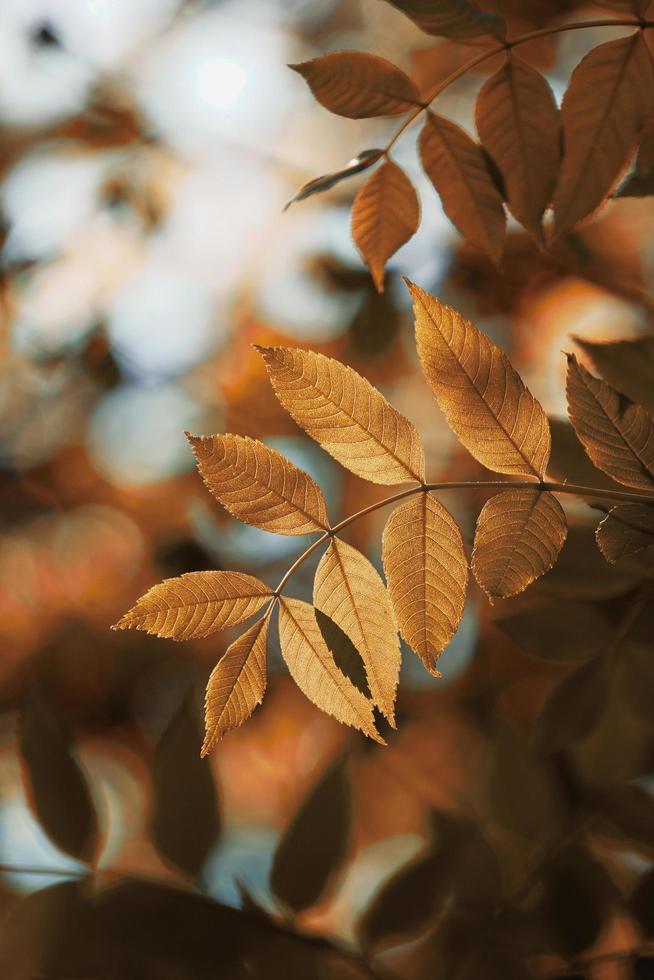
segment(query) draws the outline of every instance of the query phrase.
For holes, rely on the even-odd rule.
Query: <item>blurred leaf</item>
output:
[[[594,464],[618,482],[637,489],[654,490],[654,420],[639,406],[628,401],[606,383],[590,374],[576,359],[574,355],[568,355],[567,391],[570,419],[576,433]]]
[[[344,168],[313,179],[305,183],[287,203],[284,208],[284,212],[293,204],[316,194],[324,192],[342,181],[370,168],[385,154],[383,149],[368,149],[360,152],[356,157],[352,158]]]
[[[198,876],[220,832],[220,817],[216,792],[210,766],[200,758],[201,734],[197,720],[193,698],[189,696],[183,700],[156,747],[153,772],[154,806],[151,822],[152,838],[161,856],[191,876]]]
[[[548,660],[570,661],[587,659],[599,653],[606,646],[610,623],[599,607],[584,603],[561,600],[552,600],[527,609],[520,609],[510,615],[496,621],[497,625],[530,654]]]
[[[654,508],[643,504],[626,504],[615,506],[600,523],[596,532],[596,539],[601,552],[609,562],[614,563],[626,555],[631,555],[654,545]]]
[[[293,911],[298,912],[316,904],[343,863],[349,849],[351,818],[351,793],[346,769],[347,761],[343,757],[328,768],[313,787],[293,818],[276,849],[271,870],[271,887],[274,895]]]
[[[372,700],[394,727],[394,707],[400,668],[400,648],[392,605],[384,583],[374,567],[365,556],[350,545],[333,537],[315,572],[313,597],[315,607],[331,618],[351,639],[360,654],[366,669],[366,676]]]
[[[114,629],[138,629],[160,637],[167,637],[177,640],[186,640],[205,637],[217,631],[242,622],[257,613],[272,595],[271,590],[255,577],[240,572],[222,571],[188,572],[178,578],[168,579],[150,589],[115,625]]]
[[[420,156],[423,168],[441,198],[445,212],[465,239],[484,252],[497,264],[501,263],[506,235],[506,217],[501,196],[497,189],[482,149],[463,129],[446,118],[428,111],[426,123],[419,137]]]
[[[547,572],[555,563],[567,536],[567,521],[561,506],[553,494],[529,489],[512,489],[495,495],[485,504],[478,518],[471,567],[477,581],[490,599],[510,597],[524,591],[528,585]]]
[[[570,960],[592,945],[597,938],[609,914],[610,903],[617,895],[615,887],[601,865],[597,862],[581,847],[571,846],[546,863],[544,870],[544,893],[538,908],[550,927],[557,951]]]
[[[424,454],[419,436],[412,423],[392,407],[375,387],[350,368],[322,354],[303,350],[277,347],[273,348],[258,348],[264,358],[273,387],[282,405],[305,431],[341,464],[362,478],[385,485],[424,479]]]
[[[536,737],[538,744],[549,752],[567,747],[570,742],[582,739],[588,735],[606,709],[606,703],[609,695],[611,675],[608,657],[598,656],[577,669],[560,683],[546,701],[537,722]]]
[[[639,30],[628,36],[599,45],[588,53],[574,71],[562,104],[565,151],[558,185],[554,198],[555,226],[558,234],[568,231],[579,221],[593,212],[610,193],[627,162],[651,108],[652,68],[651,57]]]
[[[491,34],[503,40],[505,36],[505,23],[499,15],[482,12],[469,0],[388,0],[392,5],[403,12],[424,32],[431,35],[448,37],[454,40],[463,41]]]
[[[390,596],[401,633],[406,641],[420,657],[427,670],[436,676],[441,676],[436,666],[438,657],[452,638],[463,616],[468,578],[468,564],[460,529],[445,507],[430,493],[423,493],[395,507],[384,528],[382,543],[382,557]]]
[[[599,600],[621,595],[634,587],[642,578],[642,570],[630,557],[613,566],[607,563],[600,554],[590,527],[582,525],[570,527],[567,539],[556,564],[549,574],[532,587],[532,594],[579,600]]]
[[[654,870],[650,870],[641,877],[629,903],[631,912],[647,939],[654,939]]]
[[[24,773],[29,800],[43,828],[55,845],[74,857],[89,862],[93,860],[98,843],[98,828],[96,811],[86,778],[75,757],[73,742],[54,708],[46,702],[40,693],[32,691],[27,694],[19,724],[19,748],[25,768]]]
[[[654,336],[603,342],[587,340],[574,335],[574,341],[591,360],[596,369],[608,383],[629,399],[639,404],[649,412],[654,414]]]
[[[650,849],[654,849],[654,797],[639,786],[618,784],[614,786],[602,786],[592,798],[595,808],[603,817],[607,818],[620,833],[629,840],[644,844]]]
[[[419,94],[413,82],[402,70],[387,60],[374,55],[360,52],[346,51],[328,54],[304,63],[289,66],[306,80],[318,102],[330,111],[345,117],[355,119],[403,114],[420,106]]]
[[[638,715],[641,719],[651,726],[654,722],[654,718],[652,714],[652,691],[654,687],[654,651],[652,647],[652,633],[644,642],[627,642],[622,644],[620,651],[619,663],[620,675],[620,691],[626,702]],[[647,627],[651,630],[651,624]]]
[[[506,728],[500,728],[493,747],[488,792],[488,799],[492,817],[502,825],[528,839],[544,842],[551,839],[568,815],[567,807],[562,786],[549,758],[537,754],[525,739]]]
[[[413,185],[402,169],[388,159],[366,182],[356,195],[352,212],[352,232],[354,241],[370,270],[378,292],[384,292],[384,269],[389,258],[417,232],[420,221],[420,205]]]
[[[280,534],[296,535],[325,530],[328,525],[326,502],[320,488],[309,475],[289,461],[285,456],[261,442],[247,437],[232,435],[220,435],[197,437],[187,434],[195,455],[199,472],[208,489],[232,515],[254,526]]]
[[[477,98],[476,122],[481,142],[500,169],[505,183],[509,207],[518,221],[538,240],[542,240],[542,216],[550,201],[557,181],[560,158],[560,125],[558,109],[550,86],[540,73],[510,51],[505,64],[485,82]]]

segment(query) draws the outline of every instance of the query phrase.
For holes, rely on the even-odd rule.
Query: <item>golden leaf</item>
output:
[[[314,606],[333,620],[352,641],[362,657],[372,700],[394,726],[394,705],[400,666],[400,649],[392,606],[381,578],[371,563],[356,549],[335,537],[318,565],[314,585]]]
[[[590,359],[595,367],[606,381],[629,399],[641,405],[649,414],[654,414],[654,337],[651,336],[613,341],[590,341],[574,336],[575,342]]]
[[[560,160],[560,130],[559,113],[551,88],[543,76],[511,52],[506,64],[486,81],[479,93],[476,109],[476,122],[481,142],[499,167],[505,182],[509,207],[519,222],[538,239],[542,239],[541,218],[550,201],[556,185]]]
[[[470,0],[388,0],[392,5],[403,12],[425,33],[436,36],[444,36],[455,40],[464,41],[490,33],[504,40],[505,34],[505,24],[503,18],[498,15],[480,11]]]
[[[282,655],[294,680],[304,695],[319,708],[339,721],[362,731],[377,742],[384,743],[374,727],[372,704],[337,667],[319,629],[313,607],[303,601],[281,597],[279,612],[279,632]]]
[[[205,725],[206,733],[201,753],[204,758],[218,741],[229,731],[241,725],[261,702],[265,692],[267,677],[266,664],[267,640],[269,617],[267,613],[229,646],[210,675],[206,690],[205,703]]]
[[[592,376],[572,355],[568,355],[567,394],[570,420],[589,457],[596,466],[623,485],[639,489],[654,490],[654,422],[641,406],[632,403],[622,397],[605,382]]]
[[[180,640],[185,640],[205,637],[216,631],[239,623],[255,614],[272,595],[271,590],[256,578],[244,573],[228,571],[202,571],[188,573],[176,578],[168,579],[153,587],[115,624],[114,629],[135,629],[145,631],[152,635]]]
[[[372,175],[357,193],[352,210],[352,232],[353,238],[364,260],[369,267],[377,289],[381,293],[384,289],[384,268],[387,260],[416,233],[420,220],[420,205],[414,188],[408,177],[396,164],[389,160]]]
[[[553,494],[533,489],[511,489],[494,495],[484,506],[478,518],[471,566],[476,580],[490,599],[505,598],[518,594],[553,566],[565,541],[567,534],[566,516]]]
[[[299,535],[328,529],[328,522],[326,505],[321,489],[310,476],[277,451],[254,439],[230,434],[196,437],[186,433],[196,458],[199,473],[209,490],[232,515],[254,526],[284,535]]]
[[[342,116],[355,119],[379,116],[391,116],[406,113],[420,104],[419,94],[413,82],[401,69],[385,59],[371,54],[356,52],[338,52],[319,57],[307,62],[289,66],[306,80],[318,102],[330,111]]]
[[[394,484],[424,479],[424,455],[419,436],[411,423],[391,406],[371,384],[350,368],[324,355],[299,349],[258,347],[265,360],[274,390],[283,406],[300,426],[341,464],[359,476],[379,484]]]
[[[624,556],[631,555],[646,548],[654,546],[654,507],[643,504],[622,504],[613,508],[600,523],[596,532],[596,539],[600,550],[607,561],[614,563]]]
[[[469,452],[486,467],[500,473],[543,478],[550,451],[550,433],[547,419],[540,405],[527,389],[503,352],[472,324],[455,311],[412,283],[407,282],[415,304],[417,346],[423,369],[449,425]]]
[[[494,182],[482,150],[461,127],[442,117],[428,111],[427,122],[420,135],[419,144],[422,166],[442,200],[444,210],[465,239],[483,251],[496,263],[501,262],[506,234],[506,218],[501,195]]]
[[[383,563],[392,604],[404,639],[420,657],[428,670],[436,676],[441,676],[435,666],[438,657],[455,633],[462,616],[465,602],[468,568],[462,537],[458,526],[444,506],[429,493],[422,493],[397,507],[390,516],[384,529],[382,545]]]
[[[606,43],[592,49],[575,69],[562,104],[565,151],[557,189],[554,197],[555,227],[558,234],[565,232],[594,211],[610,193],[626,165],[651,108],[652,68],[650,55],[639,31],[629,36]]]
[[[327,190],[344,180],[368,169],[384,155],[384,149],[368,149],[362,151],[348,162],[341,170],[331,172],[308,181],[298,191],[286,204],[283,210],[286,211],[293,203],[301,201],[313,195]]]

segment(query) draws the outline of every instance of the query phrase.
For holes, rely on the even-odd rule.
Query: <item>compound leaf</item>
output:
[[[424,372],[449,425],[469,452],[483,465],[496,472],[521,476],[543,476],[550,454],[550,432],[547,418],[541,406],[526,388],[504,353],[470,322],[418,286],[408,282],[408,288],[414,300],[417,348]]]
[[[254,526],[280,534],[295,535],[325,530],[328,526],[326,502],[319,487],[311,477],[281,454],[255,439],[230,434],[196,437],[186,433],[196,458],[199,472],[209,490],[232,515]]]
[[[338,52],[325,55],[307,62],[289,66],[306,80],[318,102],[330,111],[341,116],[354,119],[382,116],[393,116],[406,113],[421,104],[417,88],[408,76],[394,64],[378,56],[360,52]]]
[[[327,356],[306,350],[277,347],[273,348],[257,348],[265,359],[272,385],[282,405],[305,431],[341,464],[356,474],[375,483],[392,484],[424,479],[424,455],[419,436],[411,423],[391,406],[369,382],[350,368]]]

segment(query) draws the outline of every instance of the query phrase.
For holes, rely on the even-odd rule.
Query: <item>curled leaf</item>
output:
[[[414,302],[417,347],[423,369],[447,422],[465,447],[483,465],[499,473],[542,478],[549,458],[550,436],[548,421],[541,406],[528,390],[504,353],[470,322],[421,288],[406,281]]]
[[[501,262],[506,234],[506,217],[501,196],[494,181],[484,152],[462,128],[443,117],[428,111],[427,122],[420,135],[419,144],[422,166],[442,200],[444,210],[465,239],[483,251],[496,263]]]
[[[114,629],[135,629],[145,631],[152,635],[180,640],[201,638],[248,619],[258,611],[272,595],[271,590],[255,577],[244,573],[227,571],[189,572],[177,578],[168,579],[150,589],[115,625]]]
[[[634,554],[648,547],[654,547],[654,507],[643,504],[622,504],[613,508],[600,523],[596,532],[597,544],[604,557],[612,564],[623,557]]]
[[[389,160],[370,177],[356,195],[352,212],[352,232],[354,241],[370,270],[378,292],[384,292],[384,270],[387,260],[414,235],[420,224],[420,205],[414,188],[408,177],[396,164]]]
[[[313,179],[305,183],[298,191],[286,204],[283,210],[286,211],[292,204],[303,200],[318,193],[322,193],[342,181],[368,169],[376,163],[384,154],[384,149],[365,149],[353,158],[341,169]]]
[[[436,676],[440,676],[436,666],[436,660],[454,635],[463,614],[466,593],[468,569],[462,536],[458,526],[444,506],[431,493],[422,493],[398,506],[389,517],[383,533],[382,548],[383,562],[391,599],[402,635],[410,646],[420,657],[428,670]]]
[[[314,603],[316,608],[332,619],[353,642],[363,661],[372,699],[392,725],[394,723],[394,705],[400,666],[400,650],[392,606],[387,591],[376,569],[359,551],[337,538],[333,538],[316,571],[314,587]]]
[[[522,592],[531,583],[544,574],[554,565],[567,536],[567,524],[565,514],[553,494],[533,489],[511,489],[493,496],[484,506],[478,518],[471,566],[478,583],[490,598],[506,598]]]
[[[503,40],[505,36],[506,28],[503,18],[498,15],[483,12],[469,0],[388,0],[392,5],[407,15],[421,30],[430,35],[447,37],[461,42],[491,34]]]
[[[243,723],[263,699],[267,682],[266,653],[269,616],[265,615],[230,645],[212,672],[207,685],[205,699],[205,737],[201,752],[203,758],[225,734]]]
[[[217,435],[198,438],[187,433],[202,478],[208,488],[225,508],[234,516],[254,526],[280,534],[295,535],[325,530],[328,526],[326,502],[319,487],[311,477],[278,452],[259,441],[247,437],[232,435]]]
[[[591,460],[597,467],[623,485],[639,489],[654,490],[654,422],[641,406],[631,403],[603,381],[596,378],[578,363],[574,355],[568,355],[567,394],[570,420],[578,437]]]
[[[312,606],[302,601],[288,598],[281,598],[279,606],[279,634],[282,655],[294,680],[304,695],[319,708],[340,722],[354,727],[378,742],[384,743],[374,727],[372,704],[337,667],[322,635]]]
[[[289,66],[306,80],[318,102],[333,113],[352,119],[399,115],[421,105],[418,91],[409,77],[400,69],[385,59],[371,54],[359,52],[338,52],[319,57],[307,62]]]
[[[327,356],[309,351],[278,347],[274,348],[257,348],[265,359],[272,385],[281,403],[297,423],[336,460],[357,475],[374,483],[393,484],[415,480],[422,481],[424,474],[424,455],[420,439],[413,425],[390,405],[377,389],[352,369]]]

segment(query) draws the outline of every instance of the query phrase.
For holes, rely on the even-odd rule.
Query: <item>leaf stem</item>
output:
[[[400,137],[443,91],[474,68],[496,55],[537,39],[576,30],[606,27],[630,27],[643,29],[654,27],[654,22],[640,19],[607,18],[580,22],[575,22],[554,27],[538,29],[521,35],[514,39],[505,41],[483,51],[458,68],[438,84],[422,105],[413,112],[405,119],[384,150],[384,156],[388,154]]]
[[[361,518],[380,509],[421,492],[441,491],[457,489],[478,490],[537,489],[547,492],[622,502],[654,503],[654,493],[644,493],[588,487],[567,483],[527,480],[506,481],[502,480],[470,481],[444,482],[428,484],[417,484],[374,503],[348,516],[322,534],[296,559],[284,575],[272,594],[275,599],[279,598],[289,580],[313,552],[334,536]]]

